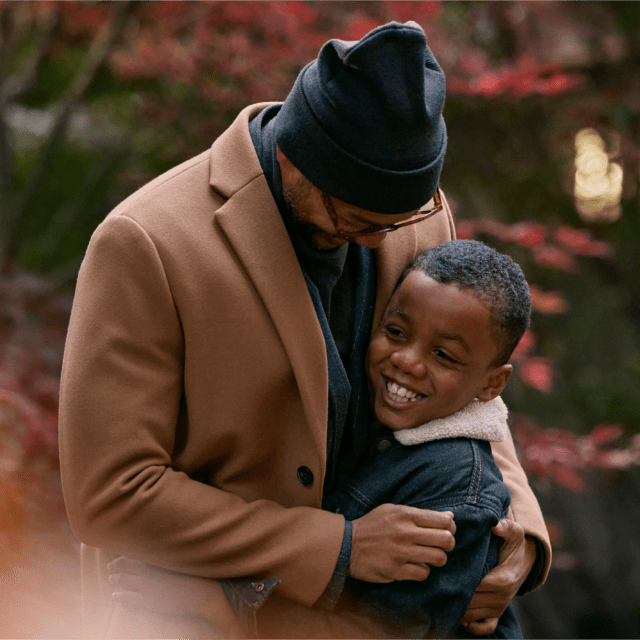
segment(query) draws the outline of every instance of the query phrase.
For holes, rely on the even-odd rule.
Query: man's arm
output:
[[[60,410],[60,448],[63,488],[70,523],[78,539],[89,545],[184,573],[219,578],[253,574],[280,577],[286,596],[311,606],[323,591],[335,567],[343,537],[344,517],[309,507],[286,508],[268,499],[248,502],[241,497],[197,481],[172,467],[183,390],[184,344],[181,322],[162,260],[145,230],[128,216],[110,217],[95,232],[79,275],[63,364]],[[215,415],[210,418],[215,430]]]
[[[537,540],[544,552],[544,558],[536,552],[536,561],[540,566],[535,566],[536,574],[530,588],[535,589],[544,583],[549,571],[552,553],[549,535],[546,526],[539,504],[529,484],[525,473],[517,457],[511,433],[508,431],[507,439],[499,443],[492,443],[492,454],[503,476],[504,481],[511,493],[510,519],[523,528],[525,539],[518,543],[527,549],[526,554],[524,548],[518,557],[522,558],[523,575],[520,584],[528,577],[532,566],[530,562],[532,553],[538,545],[533,540]]]
[[[354,575],[366,575],[372,582],[383,583],[401,580],[422,582],[432,569],[428,565],[418,566],[414,562],[429,563],[433,566],[443,566],[454,546],[453,534],[456,529],[452,512],[440,512],[388,504],[377,508],[352,523],[354,530],[359,532],[357,549],[350,573]],[[206,619],[211,615],[215,595],[220,591],[220,583],[214,580],[172,572],[120,556],[109,565],[112,598],[128,608],[149,610],[158,613],[177,613]],[[289,620],[285,628],[303,637],[313,631],[330,636],[359,628],[358,636],[372,636],[367,619],[350,615],[337,615],[330,613],[336,602],[319,604],[314,609],[288,604],[287,610],[296,612],[296,626]],[[264,587],[258,594],[252,593],[256,600],[252,609],[257,611],[269,600],[273,585],[268,587],[265,579]],[[243,591],[255,583],[247,580],[236,582]],[[331,630],[322,633],[315,626],[320,622]],[[278,637],[284,633],[284,628],[275,633]],[[481,560],[477,572],[484,566]]]
[[[109,565],[112,598],[126,608],[146,610],[163,615],[179,614],[207,620],[216,619],[216,596],[220,594],[221,584],[214,580],[167,571],[138,561],[120,557]],[[360,540],[365,548],[364,554],[373,553],[371,568],[361,560],[358,564],[359,569],[373,572],[377,582],[385,581],[380,576],[406,569],[406,562],[400,559],[415,552],[412,534],[413,524],[419,527],[418,537],[427,545],[439,542],[450,551],[453,545],[452,533],[456,530],[450,512],[443,513],[401,506],[396,512],[397,505],[384,505],[370,518],[366,516],[357,520],[361,533]],[[294,638],[317,637],[347,638],[358,637],[386,637],[387,627],[373,619],[348,611],[338,614],[323,608],[310,608],[270,593],[274,587],[264,580],[264,587],[258,594],[252,593],[255,601],[250,611],[259,614],[260,637],[290,637]],[[433,559],[435,564],[442,565],[446,554],[442,548],[424,549],[425,555],[413,559]],[[399,561],[396,567],[393,562],[381,562],[380,556],[388,551]],[[238,586],[242,592],[249,588],[255,583],[248,580]],[[431,570],[424,566],[415,577],[419,580]],[[397,533],[393,521],[402,522],[402,536]],[[477,571],[482,569],[483,563],[480,558]],[[389,519],[391,523],[384,525],[383,519]],[[372,544],[376,538],[380,545]],[[466,567],[473,575],[473,569]],[[241,613],[238,619],[245,619]],[[469,599],[463,594],[465,602]]]

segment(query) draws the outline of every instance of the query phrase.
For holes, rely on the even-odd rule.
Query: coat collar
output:
[[[416,231],[416,225],[412,225],[388,234],[384,241],[376,251],[377,275],[377,284],[376,301],[372,326],[373,332],[381,320],[382,315],[391,296],[397,280],[404,267],[410,263],[417,253],[418,245]]]
[[[266,102],[248,106],[240,112],[231,126],[224,131],[214,142],[211,149],[210,186],[227,200],[258,176],[262,175],[262,170],[250,137],[248,127],[250,120],[267,107],[274,103]]]

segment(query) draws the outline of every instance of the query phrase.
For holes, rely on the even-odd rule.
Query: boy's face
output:
[[[511,365],[491,366],[499,350],[492,337],[489,311],[477,298],[453,284],[445,285],[430,278],[420,271],[410,272],[390,300],[380,325],[374,333],[368,352],[368,372],[376,416],[381,423],[394,430],[416,427],[432,420],[450,415],[462,408],[476,397],[483,401],[490,400],[501,392],[511,372]]]

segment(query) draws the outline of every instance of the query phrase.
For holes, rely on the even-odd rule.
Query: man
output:
[[[372,582],[427,579],[430,564],[442,564],[456,528],[448,517],[435,512],[386,504],[352,523],[321,509],[323,493],[354,467],[367,445],[369,409],[363,361],[370,335],[402,268],[423,248],[452,239],[454,230],[449,207],[437,188],[446,147],[446,131],[442,114],[445,91],[444,76],[417,24],[392,23],[374,30],[356,44],[331,40],[299,76],[285,103],[248,106],[210,149],[147,184],[117,207],[95,231],[79,275],[62,374],[60,428],[62,480],[69,520],[82,545],[83,590],[90,622],[96,635],[236,636],[242,633],[221,588],[206,627],[193,620],[132,618],[111,600],[107,565],[120,554],[177,572],[208,578],[254,578],[253,611],[266,600],[259,622],[278,636],[293,614],[303,624],[306,611],[314,634],[325,635],[310,607],[337,599],[347,574]],[[509,441],[493,450],[511,493],[516,525],[507,526],[508,557],[483,584],[469,612],[470,631],[484,634],[523,582],[525,590],[542,583],[550,563],[550,549],[545,524]]]

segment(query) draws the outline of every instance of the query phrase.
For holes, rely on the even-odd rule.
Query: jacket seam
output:
[[[170,294],[173,307],[184,338],[184,331],[179,311],[176,304],[176,300],[166,270],[165,265],[161,257],[155,242],[143,225],[134,218],[127,212],[123,212],[119,217],[130,221],[141,230],[147,240],[153,248],[153,250],[162,268],[163,280]]]
[[[242,185],[237,189],[233,191],[227,199],[229,199],[242,190],[246,188],[256,180],[260,179],[261,177],[266,179],[262,170],[260,170],[257,174],[249,179]]]
[[[432,508],[430,507],[443,508],[461,506],[467,505],[481,509],[486,509],[492,511],[499,519],[504,512],[502,505],[499,501],[488,496],[482,496],[472,499],[468,493],[462,494],[458,493],[437,499],[424,500],[413,502],[408,502],[407,505],[422,508]]]
[[[376,506],[372,501],[367,498],[367,496],[360,492],[357,488],[352,485],[347,484],[344,488],[345,492],[349,494],[354,500],[363,506],[370,509]]]
[[[472,503],[476,503],[478,499],[478,493],[481,477],[481,460],[478,454],[476,443],[471,439],[469,443],[471,447],[474,459],[473,472],[469,487],[469,499]]]
[[[255,610],[259,609],[259,603],[255,602],[255,603],[247,599],[241,590],[236,587],[234,583],[228,580],[227,583],[232,590],[236,593],[245,604]]]

